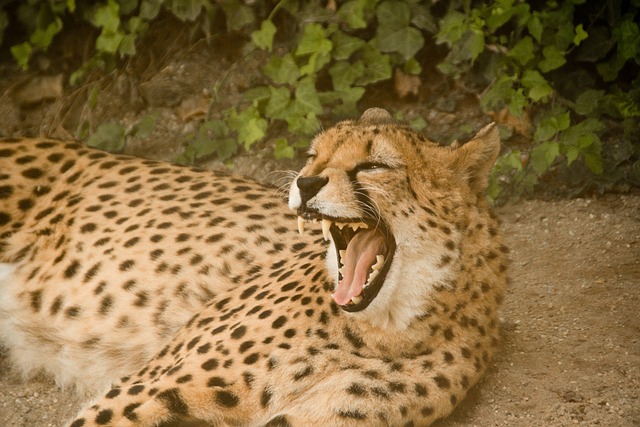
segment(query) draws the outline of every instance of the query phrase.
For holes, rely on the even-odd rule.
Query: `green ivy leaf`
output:
[[[288,126],[288,130],[292,133],[300,135],[312,135],[318,132],[319,121],[315,113],[311,112],[305,115],[300,115],[293,113],[288,115],[286,119]]]
[[[173,0],[169,2],[168,7],[171,11],[179,20],[183,21],[194,21],[201,13],[204,2],[203,0]]]
[[[600,26],[595,26],[589,29],[588,38],[581,45],[576,54],[576,59],[580,61],[592,62],[596,62],[604,58],[610,52],[614,45],[614,40],[608,28]]]
[[[350,36],[339,30],[332,35],[332,40],[334,47],[332,55],[335,60],[344,60],[348,59],[353,53],[362,47],[366,43],[361,38],[355,37]]]
[[[284,87],[276,87],[270,86],[269,89],[270,94],[268,102],[265,108],[265,115],[273,119],[284,119],[288,118],[291,101],[291,95],[288,89]]]
[[[583,40],[587,39],[589,35],[585,30],[584,32],[583,26],[582,24],[578,24],[575,29],[575,35],[573,39],[573,41],[574,45],[579,46]]]
[[[352,29],[362,29],[367,27],[367,23],[365,15],[365,7],[368,0],[350,0],[341,5],[337,12],[337,13],[341,20],[347,24]]]
[[[362,60],[365,66],[365,72],[363,76],[356,81],[356,84],[364,86],[378,81],[390,79],[392,75],[392,70],[390,57],[367,43],[362,50]]]
[[[304,26],[303,34],[298,44],[295,54],[296,56],[300,56],[317,53],[330,53],[333,46],[331,40],[327,38],[326,30],[319,24],[314,23]]]
[[[364,74],[365,67],[361,60],[352,64],[346,61],[338,61],[330,68],[329,72],[332,78],[333,86],[336,91],[344,90],[352,86],[354,82]]]
[[[511,91],[509,100],[508,105],[509,112],[513,115],[517,117],[521,116],[522,112],[528,103],[527,99],[523,92],[524,91],[520,88],[514,91]]]
[[[140,10],[139,14],[141,18],[147,21],[150,21],[155,19],[159,13],[164,2],[164,0],[143,0],[140,5]]]
[[[575,109],[576,113],[583,115],[588,115],[595,111],[598,107],[599,102],[603,99],[605,92],[604,90],[600,90],[588,89],[580,94],[577,98],[575,104]]]
[[[314,82],[311,78],[305,78],[300,80],[295,90],[295,99],[294,110],[297,114],[306,115],[309,113],[319,114],[323,111]]]
[[[123,151],[125,144],[125,128],[119,123],[115,121],[111,121],[100,125],[97,129],[95,133],[90,136],[87,142],[87,145],[103,150],[114,153],[120,153]]]
[[[238,140],[244,147],[247,151],[256,142],[262,139],[266,133],[268,122],[264,119],[263,119],[255,106],[252,106],[238,113],[232,108],[228,113],[228,122],[231,129],[237,132],[238,136]]]
[[[528,94],[529,98],[535,102],[539,101],[553,93],[553,90],[546,80],[538,71],[534,70],[526,70],[523,76],[521,81],[524,87],[530,90]]]
[[[260,49],[270,51],[272,50],[273,40],[275,34],[277,30],[275,26],[271,20],[264,20],[261,24],[261,26],[259,30],[252,32],[251,37],[254,44]]]
[[[450,9],[442,19],[440,23],[440,29],[436,35],[436,39],[438,43],[445,43],[451,46],[456,42],[461,39],[462,35],[467,31],[468,27],[465,21],[466,16],[464,14],[453,9]]]
[[[96,40],[96,46],[97,50],[103,52],[111,54],[115,54],[119,47],[125,36],[124,34],[119,32],[117,33],[105,32],[103,31]]]
[[[507,75],[503,75],[497,79],[495,83],[490,86],[481,96],[481,102],[482,106],[485,111],[496,110],[500,109],[505,104],[505,100],[509,100],[514,92],[513,85],[514,81],[513,77]]]
[[[422,72],[422,68],[420,64],[415,58],[412,58],[407,61],[403,67],[403,71],[409,74],[418,75]]]
[[[47,49],[51,43],[55,35],[61,31],[62,27],[62,20],[57,16],[52,23],[51,21],[45,28],[36,28],[30,37],[30,41],[32,45],[38,47],[42,49]]]
[[[531,60],[535,57],[534,52],[534,48],[533,41],[530,36],[525,36],[516,43],[516,44],[507,54],[507,56],[513,58],[519,62],[523,66],[527,64]]]
[[[157,123],[159,116],[159,112],[154,112],[147,114],[134,125],[128,134],[133,137],[144,139],[148,138],[151,133],[155,127]]]
[[[543,30],[543,26],[537,12],[535,12],[527,22],[527,28],[529,32],[534,38],[538,43],[541,43],[541,39]]]
[[[13,46],[10,49],[12,55],[21,67],[26,71],[33,47],[29,42],[24,42]]]
[[[300,72],[294,60],[292,55],[289,53],[283,56],[279,56],[275,55],[270,57],[269,60],[263,69],[264,74],[276,83],[285,84],[293,84],[300,76]]]
[[[612,31],[617,43],[617,55],[624,61],[635,58],[640,59],[640,30],[637,23],[633,22],[630,20],[623,20],[619,25],[614,27]]]
[[[530,163],[538,175],[541,175],[548,170],[551,165],[560,154],[559,145],[557,142],[545,142],[532,149],[530,157]]]
[[[227,28],[232,31],[238,31],[247,25],[252,24],[255,19],[253,9],[238,0],[224,0],[221,2],[225,15]],[[179,2],[183,0],[173,0]],[[200,0],[201,4],[204,0]]]
[[[565,53],[561,51],[555,46],[551,45],[552,46],[546,46],[543,50],[543,54],[545,59],[541,60],[538,65],[541,71],[545,73],[560,67],[566,63]]]
[[[361,87],[350,87],[339,91],[339,99],[341,104],[336,106],[332,108],[333,113],[338,116],[354,116],[357,112],[357,102],[361,99],[365,92],[365,89]]]
[[[277,159],[282,159],[284,158],[288,159],[292,159],[295,153],[293,147],[289,146],[286,138],[278,138],[274,143],[274,157]]]
[[[534,136],[535,141],[540,142],[546,141],[552,138],[559,132],[569,128],[571,123],[570,116],[570,112],[566,111],[563,112],[559,111],[550,111],[538,124]]]
[[[91,20],[92,24],[103,29],[103,32],[107,32],[114,33],[118,31],[120,26],[120,8],[118,3],[114,0],[109,0],[106,4],[97,7]]]

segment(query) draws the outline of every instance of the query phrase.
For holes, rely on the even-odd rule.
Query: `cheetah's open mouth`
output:
[[[364,310],[375,299],[383,285],[393,259],[396,247],[396,242],[388,228],[382,221],[375,221],[365,218],[354,219],[340,218],[330,218],[305,209],[298,217],[298,229],[301,234],[304,230],[305,220],[321,220],[322,230],[325,240],[329,240],[330,234],[336,250],[339,269],[338,282],[334,290],[333,299],[343,310],[350,312],[356,312]]]

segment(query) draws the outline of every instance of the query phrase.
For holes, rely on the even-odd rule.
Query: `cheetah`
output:
[[[275,188],[232,175],[100,152],[77,143],[42,139],[5,139],[0,142],[0,339],[17,368],[26,373],[44,369],[61,385],[71,385],[94,396],[69,426],[154,426],[195,421],[217,426],[424,426],[449,415],[485,370],[498,343],[499,313],[506,277],[508,251],[500,239],[498,221],[485,200],[488,174],[501,146],[496,126],[490,124],[460,148],[440,146],[392,119],[388,112],[374,107],[355,120],[343,121],[317,135],[311,142],[306,164],[290,183],[288,204]]]

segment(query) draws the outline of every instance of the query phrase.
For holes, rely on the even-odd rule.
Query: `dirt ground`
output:
[[[500,208],[506,241],[512,250],[511,282],[502,311],[502,345],[486,376],[450,418],[439,423],[437,427],[488,426],[640,426],[640,192],[632,190],[626,194],[611,194],[595,198],[547,201],[531,200]],[[257,83],[250,69],[256,69],[256,57],[239,64],[228,51],[214,44],[188,44],[183,33],[162,38],[151,30],[156,42],[140,53],[139,58],[94,83],[71,88],[63,82],[74,67],[66,63],[70,50],[83,51],[82,37],[65,40],[46,57],[38,59],[29,73],[15,72],[13,65],[0,62],[0,136],[41,134],[73,139],[78,129],[88,124],[95,130],[99,123],[116,118],[129,128],[148,112],[158,112],[161,118],[148,139],[127,139],[126,153],[169,160],[179,153],[186,135],[191,134],[213,105],[219,110],[238,102],[240,91]],[[45,376],[23,381],[10,367],[0,347],[0,427],[28,427],[60,426],[78,410],[82,400],[71,392],[57,389]],[[463,125],[475,129],[490,120],[470,104],[468,94],[451,89],[436,79],[424,83],[419,99],[401,105],[405,113],[422,115],[428,123],[426,133],[431,139],[448,142]],[[237,172],[273,181],[275,170],[296,168],[296,162],[273,162],[264,151],[256,156],[242,156],[233,161]],[[393,110],[399,105],[381,89],[366,101]],[[88,108],[89,99],[96,88],[100,90],[98,100]],[[214,160],[203,166],[220,167]],[[214,97],[210,88],[219,88]]]

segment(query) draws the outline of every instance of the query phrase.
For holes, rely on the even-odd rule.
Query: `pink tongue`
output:
[[[384,240],[381,234],[373,231],[361,231],[354,236],[349,243],[342,261],[344,267],[342,275],[342,279],[336,287],[333,297],[336,303],[340,305],[345,305],[354,297],[359,296],[362,292],[366,280],[371,266],[373,265],[377,255],[381,253]]]

